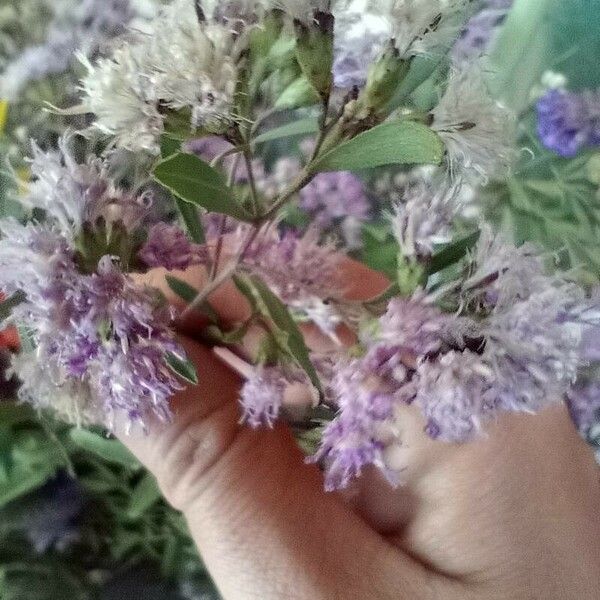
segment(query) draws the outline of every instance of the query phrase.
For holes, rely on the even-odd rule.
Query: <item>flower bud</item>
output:
[[[364,101],[367,108],[377,110],[382,108],[390,102],[399,84],[407,73],[410,66],[410,61],[401,58],[399,53],[394,44],[393,40],[390,40],[385,51],[378,61],[370,68],[364,93]]]
[[[283,91],[277,99],[275,103],[275,108],[280,109],[294,109],[313,104],[319,100],[314,88],[303,75],[295,80],[288,86]]]
[[[397,279],[401,296],[409,297],[426,282],[426,273],[423,265],[413,258],[400,256],[398,260]]]
[[[259,27],[252,29],[250,36],[250,40],[249,44],[251,53],[253,60],[257,60],[261,58],[265,58],[279,38],[283,27],[283,20],[281,11],[275,9],[267,13],[261,22]]]
[[[312,21],[305,23],[297,19],[294,23],[297,43],[296,48],[296,57],[305,76],[322,99],[326,99],[330,96],[333,80],[332,72],[334,55],[334,17],[330,12],[316,11]]]

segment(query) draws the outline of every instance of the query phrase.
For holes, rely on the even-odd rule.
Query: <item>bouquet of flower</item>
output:
[[[20,329],[21,351],[12,364],[21,381],[20,398],[36,407],[51,408],[75,423],[144,428],[151,420],[170,420],[170,397],[198,379],[176,334],[177,323],[193,317],[204,324],[203,339],[249,362],[240,401],[243,417],[250,427],[272,426],[277,418],[287,419],[317,446],[309,459],[323,464],[328,489],[343,488],[368,465],[378,466],[393,485],[400,482],[403,467],[394,451],[402,442],[402,419],[408,409],[420,418],[427,436],[442,442],[465,442],[481,434],[485,425],[504,411],[535,412],[567,398],[589,356],[589,342],[598,323],[597,300],[556,267],[553,255],[526,243],[518,247],[463,211],[464,192],[508,173],[518,156],[514,118],[487,91],[484,69],[474,61],[447,61],[443,59],[470,13],[468,0],[388,0],[377,2],[377,14],[354,2],[241,0],[173,0],[146,29],[118,38],[110,55],[95,62],[80,57],[88,71],[81,84],[81,102],[64,113],[94,115],[83,134],[95,143],[97,156],[76,157],[72,134],[63,137],[57,150],[43,151],[33,144],[30,187],[21,200],[31,219],[0,221],[0,288],[10,299],[10,322]],[[414,170],[388,217],[395,240],[389,286],[377,297],[359,301],[350,298],[340,279],[358,245],[354,225],[369,217],[368,196],[357,175],[382,167],[407,169],[428,164],[427,175]],[[249,308],[247,318],[234,324],[221,322],[210,303],[216,290],[232,283]],[[311,350],[301,334],[304,323],[313,323],[330,342],[325,350]],[[170,307],[160,289],[143,282],[157,281],[155,269],[169,272],[165,281],[186,307]],[[144,169],[123,176],[123,157],[134,154]],[[250,330],[261,333],[253,353],[243,352],[241,344]],[[189,269],[200,270],[204,284],[195,289],[184,276]],[[271,149],[277,145],[286,155],[275,160]],[[421,87],[436,72],[430,92]],[[595,411],[592,398],[584,410]]]

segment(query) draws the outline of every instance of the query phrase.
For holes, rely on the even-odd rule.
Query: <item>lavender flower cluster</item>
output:
[[[463,188],[508,174],[517,155],[514,120],[507,109],[491,98],[479,63],[455,64],[440,87],[438,104],[424,114],[406,97],[398,114],[388,106],[418,56],[447,52],[468,17],[466,0],[392,0],[358,8],[358,3],[301,2],[176,0],[163,8],[147,33],[135,32],[115,45],[111,56],[86,63],[81,105],[72,109],[96,116],[84,135],[105,140],[103,157],[76,162],[64,138],[58,151],[43,152],[34,146],[29,189],[22,201],[33,217],[28,222],[0,221],[0,290],[20,301],[10,316],[33,351],[16,356],[13,367],[23,382],[20,397],[36,406],[52,407],[79,423],[101,422],[110,428],[122,417],[132,426],[170,418],[169,400],[194,374],[174,333],[172,310],[158,291],[138,283],[149,268],[182,271],[195,264],[206,271],[206,286],[198,291],[173,276],[168,283],[188,304],[183,317],[204,310],[212,323],[206,337],[235,346],[254,325],[264,334],[239,401],[244,419],[251,427],[270,426],[282,416],[322,427],[321,443],[312,459],[325,468],[327,489],[344,488],[368,466],[376,465],[393,484],[401,477],[388,452],[402,442],[402,413],[414,410],[429,438],[449,443],[470,441],[503,412],[534,412],[573,396],[578,375],[589,362],[582,344],[599,323],[597,304],[530,245],[516,247],[482,223],[468,223],[472,234],[462,239],[456,226]],[[361,301],[348,299],[345,251],[355,249],[362,222],[371,216],[370,194],[357,171],[397,163],[430,165],[427,178],[410,180],[387,217],[396,263],[390,288],[381,297]],[[143,156],[153,169],[148,175],[170,192],[184,229],[156,209],[147,187],[116,185],[110,165],[123,149]],[[228,332],[208,304],[212,292],[231,279],[248,301],[251,316]],[[282,107],[270,96],[275,88],[316,118],[269,129],[270,117]],[[264,142],[309,132],[312,137],[284,156],[262,152]],[[298,326],[309,321],[327,338],[326,351],[310,352]],[[594,402],[579,394],[571,409],[581,422],[589,423]],[[295,204],[311,221],[303,231],[288,220],[288,209]],[[330,234],[338,225],[344,231],[344,244]]]
[[[85,0],[77,3],[70,10],[58,9],[53,22],[49,26],[46,39],[43,44],[28,47],[20,54],[13,58],[5,68],[0,81],[0,96],[11,101],[17,100],[22,90],[29,82],[41,80],[51,75],[59,74],[68,70],[75,61],[74,53],[78,51],[91,58],[104,49],[111,39],[125,34],[128,26],[136,17],[140,16],[139,12],[129,0]]]
[[[35,345],[35,353],[24,353],[16,358],[13,369],[23,382],[19,392],[21,398],[41,407],[52,407],[71,420],[81,423],[103,422],[111,428],[118,413],[122,413],[129,422],[144,424],[151,414],[165,421],[170,415],[168,400],[182,386],[165,361],[169,354],[183,360],[185,355],[171,328],[172,312],[154,290],[138,285],[124,269],[138,259],[141,268],[156,266],[185,268],[202,260],[202,254],[178,228],[162,223],[151,225],[147,241],[136,244],[129,241],[153,221],[152,206],[147,193],[137,195],[117,189],[108,178],[106,164],[97,158],[78,165],[69,153],[68,140],[64,139],[58,152],[44,153],[35,146],[31,169],[36,178],[23,202],[27,207],[45,211],[43,222],[20,223],[13,218],[0,222],[0,279],[3,291],[9,295],[23,293],[25,298],[13,310],[10,321],[20,326],[22,338]]]
[[[585,90],[581,92],[570,92],[561,88],[549,90],[537,103],[538,127],[538,134],[544,146],[561,156],[567,158],[575,156],[585,147],[600,147],[600,90]]]
[[[583,315],[592,309],[577,286],[558,276],[547,276],[541,259],[530,247],[515,248],[486,230],[467,266],[470,276],[448,289],[446,300],[462,308],[453,313],[441,312],[430,293],[420,292],[410,298],[394,299],[363,341],[364,355],[359,359],[340,359],[329,391],[339,410],[338,416],[326,427],[318,456],[328,463],[327,485],[331,489],[344,487],[368,465],[379,466],[393,482],[398,476],[386,462],[386,450],[400,428],[397,407],[408,405],[421,412],[425,432],[430,438],[451,442],[465,442],[477,436],[485,424],[504,411],[519,412],[536,412],[551,404],[560,402],[571,388],[579,370],[587,363],[581,351],[582,337],[591,324]]]

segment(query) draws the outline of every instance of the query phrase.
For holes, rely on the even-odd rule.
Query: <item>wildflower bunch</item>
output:
[[[175,337],[172,319],[204,312],[207,340],[235,348],[251,327],[262,331],[253,371],[240,395],[243,418],[250,426],[272,426],[277,418],[303,415],[305,428],[323,429],[314,459],[324,465],[328,490],[345,486],[368,465],[378,466],[393,484],[400,475],[387,460],[386,448],[402,442],[401,406],[420,412],[425,433],[435,440],[460,443],[477,437],[486,423],[506,411],[534,412],[567,397],[586,361],[581,342],[595,324],[593,303],[533,246],[516,247],[481,223],[463,221],[461,202],[463,185],[509,172],[515,153],[511,114],[489,96],[478,64],[454,66],[439,87],[438,101],[426,110],[411,99],[420,57],[447,52],[467,16],[467,1],[389,0],[360,27],[357,3],[317,1],[296,2],[175,0],[164,6],[146,31],[132,31],[116,43],[111,54],[94,62],[86,58],[80,110],[94,117],[84,134],[101,143],[102,156],[75,160],[66,137],[55,152],[33,147],[32,182],[22,202],[31,219],[0,221],[0,288],[15,303],[9,321],[21,327],[23,348],[12,366],[23,382],[20,397],[36,406],[52,406],[71,419],[112,425],[118,417],[142,427],[152,419],[170,419],[170,396],[197,376]],[[381,296],[360,302],[348,300],[341,273],[356,245],[331,234],[353,222],[358,229],[371,212],[363,173],[382,167],[408,168],[428,164],[433,170],[427,180],[407,185],[390,214],[392,269],[389,289]],[[214,290],[230,280],[247,300],[250,316],[230,329],[220,321],[208,303]],[[158,291],[139,284],[137,275],[158,267],[168,271],[167,283],[188,305],[176,316]],[[139,183],[133,175],[116,181],[113,166],[124,150],[143,156],[151,167]],[[331,341],[328,352],[310,353],[299,324],[313,322]],[[201,267],[206,275],[203,289],[195,289],[176,275],[191,266]],[[350,49],[372,46],[371,63],[363,72]],[[289,390],[305,390],[303,411],[288,411]],[[156,210],[155,184],[162,186],[171,210]]]

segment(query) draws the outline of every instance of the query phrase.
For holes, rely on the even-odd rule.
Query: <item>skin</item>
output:
[[[196,543],[211,574],[225,600],[371,600],[472,600],[580,600],[600,597],[600,477],[591,451],[578,437],[562,405],[538,415],[506,415],[489,427],[487,437],[466,445],[454,445],[430,441],[423,435],[421,418],[408,408],[399,417],[403,445],[390,450],[389,461],[404,468],[404,485],[394,490],[375,472],[366,472],[353,488],[339,495],[323,492],[323,476],[316,465],[307,465],[285,425],[256,432],[239,424],[239,377],[192,337],[199,332],[199,320],[191,317],[182,327],[184,344],[197,366],[200,382],[173,399],[174,423],[167,425],[151,424],[147,436],[137,432],[119,436],[155,476],[167,500],[184,514]],[[348,298],[371,298],[386,286],[383,278],[354,263],[346,263],[343,269]],[[243,300],[227,283],[210,300],[226,322],[240,321],[248,312]],[[305,332],[309,344],[317,349],[327,343],[311,327]],[[192,271],[177,275],[201,286],[203,273]],[[166,291],[161,272],[153,272],[149,281]],[[256,344],[251,335],[246,345]]]

